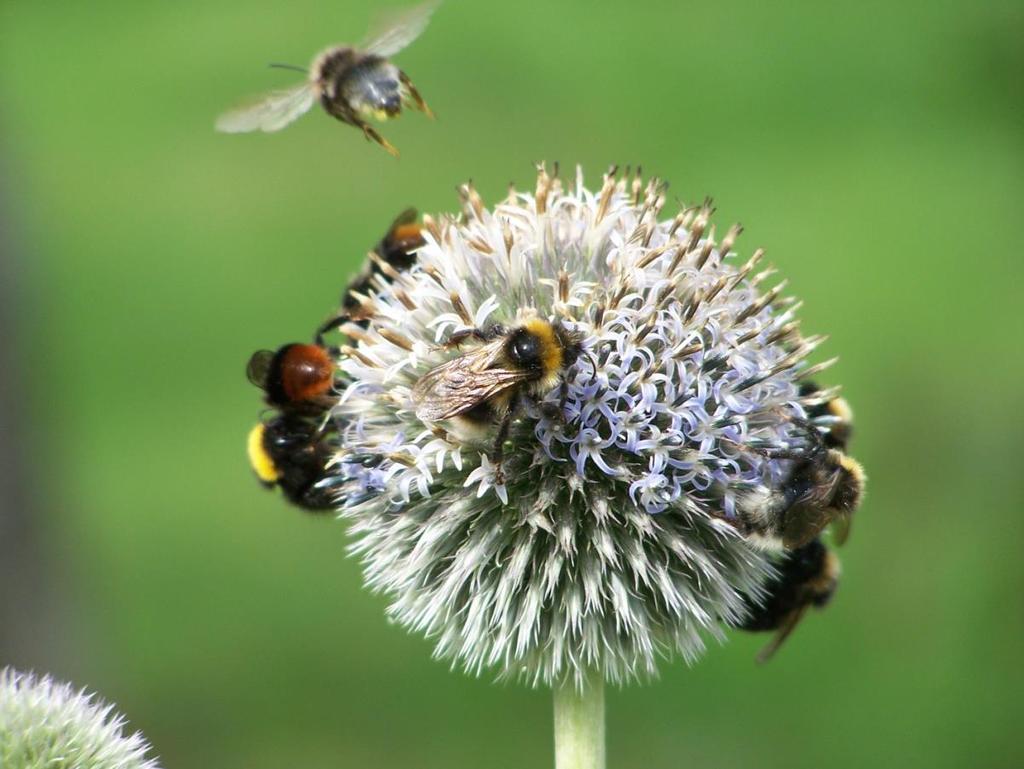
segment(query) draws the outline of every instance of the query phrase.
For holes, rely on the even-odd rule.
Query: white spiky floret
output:
[[[597,192],[587,190],[580,171],[570,188],[540,167],[535,193],[515,192],[490,211],[469,184],[462,188],[463,215],[428,221],[415,267],[391,281],[379,280],[357,311],[368,327],[348,326],[352,340],[340,363],[348,384],[334,412],[341,444],[336,461],[338,499],[370,586],[388,596],[395,620],[436,639],[436,653],[475,671],[494,667],[500,674],[551,684],[596,668],[611,682],[653,675],[659,657],[678,653],[690,662],[702,654],[707,636],[721,637],[720,624],[742,618],[745,596],[757,595],[772,566],[742,533],[736,506],[781,484],[788,460],[772,457],[806,440],[798,380],[819,369],[804,362],[821,339],[802,339],[795,323],[796,302],[780,296],[782,284],[763,293],[758,286],[771,272],[754,272],[762,252],[742,263],[731,250],[738,227],[716,242],[707,203],[661,220],[665,185],[607,174]],[[461,352],[442,345],[453,332],[498,323],[509,326],[537,315],[582,335],[583,354],[563,372],[564,385],[518,406],[499,474],[490,456],[494,430],[478,439],[417,418],[410,394],[419,376]]]
[[[125,719],[115,711],[114,706],[103,703],[95,696],[54,680],[5,668],[0,671],[0,768],[9,769],[158,769],[157,760],[145,757],[149,747],[140,733],[125,733]]]

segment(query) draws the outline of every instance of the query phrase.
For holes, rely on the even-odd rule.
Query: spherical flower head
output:
[[[158,769],[157,761],[145,758],[148,746],[140,733],[124,734],[125,721],[112,707],[81,691],[76,691],[69,685],[55,682],[50,678],[18,673],[7,668],[0,672],[0,767],[10,769]]]
[[[462,187],[463,215],[425,221],[426,244],[409,272],[384,276],[361,301],[357,316],[369,325],[346,327],[352,339],[340,364],[348,383],[334,412],[342,443],[336,459],[338,497],[369,585],[390,597],[390,614],[400,623],[436,639],[436,653],[474,672],[493,667],[500,675],[553,684],[597,670],[612,682],[653,675],[659,658],[677,653],[693,662],[724,624],[742,619],[746,596],[757,596],[772,566],[745,535],[737,506],[777,489],[788,470],[784,453],[804,436],[798,380],[817,369],[803,362],[819,340],[799,337],[792,300],[780,298],[781,285],[764,292],[759,285],[771,271],[756,272],[760,251],[744,263],[730,251],[739,228],[715,242],[708,203],[663,219],[664,184],[607,175],[596,193],[585,188],[581,171],[569,188],[540,168],[534,193],[516,192],[489,211],[471,186]],[[513,330],[535,318],[548,321],[579,340],[579,354],[568,360],[550,391],[512,401],[513,418],[498,465],[493,447],[497,424],[480,437],[461,429],[458,419],[435,423],[419,419],[413,389],[424,374],[483,343],[470,338],[457,348],[444,344],[453,333],[499,325]]]

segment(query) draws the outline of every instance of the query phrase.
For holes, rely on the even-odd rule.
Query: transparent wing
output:
[[[360,46],[360,50],[386,58],[394,55],[412,43],[425,29],[433,12],[440,5],[440,0],[429,0],[411,8],[387,14],[378,20],[364,45]]]
[[[271,363],[276,353],[273,351],[264,349],[256,352],[251,356],[246,369],[247,377],[252,384],[262,389],[266,388],[267,379]]]
[[[493,360],[503,340],[453,359],[430,370],[415,383],[412,392],[417,417],[423,421],[434,422],[459,416],[528,378],[529,372],[487,367]]]
[[[417,209],[413,207],[409,207],[400,213],[393,221],[389,228],[389,234],[394,232],[403,226],[416,223],[418,217],[418,213]]]
[[[848,515],[843,515],[832,522],[832,532],[833,542],[838,546],[843,546],[848,540],[850,535],[852,523],[852,516]]]
[[[283,128],[308,111],[316,101],[317,91],[315,84],[307,82],[285,90],[275,91],[265,95],[252,104],[229,111],[219,116],[215,124],[216,130],[228,133],[235,133],[256,131],[273,132]]]

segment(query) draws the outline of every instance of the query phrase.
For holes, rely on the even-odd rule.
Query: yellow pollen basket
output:
[[[367,121],[386,122],[398,116],[389,115],[387,111],[383,109],[377,109],[367,104],[361,104],[356,109],[356,113],[362,119]]]

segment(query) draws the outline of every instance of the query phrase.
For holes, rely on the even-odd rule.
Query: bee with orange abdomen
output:
[[[250,357],[247,367],[247,376],[252,383],[264,390],[267,403],[278,408],[303,408],[308,411],[324,410],[333,400],[332,392],[334,383],[335,363],[327,349],[321,345],[296,343],[289,343],[275,350],[259,350]]]

